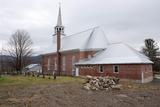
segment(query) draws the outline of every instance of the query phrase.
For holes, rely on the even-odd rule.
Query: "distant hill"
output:
[[[31,63],[34,64],[41,64],[42,60],[42,56],[40,55],[36,56],[32,56],[31,59]]]
[[[0,55],[0,61],[2,58],[4,62],[9,61],[7,60],[11,58],[11,56],[7,55]]]
[[[36,56],[32,56],[30,59],[30,63],[33,64],[40,64],[42,60],[42,56],[40,55]],[[11,59],[11,56],[7,55],[0,55],[0,60],[3,59],[3,62],[9,62],[9,59]]]

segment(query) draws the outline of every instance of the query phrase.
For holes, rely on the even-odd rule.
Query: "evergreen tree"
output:
[[[157,56],[159,48],[157,44],[154,40],[149,38],[150,39],[145,39],[144,44],[145,42],[145,45],[142,50],[144,54],[150,58],[150,60],[154,62],[153,66],[153,70],[156,71],[158,69],[159,69],[157,65],[159,61],[158,60]]]

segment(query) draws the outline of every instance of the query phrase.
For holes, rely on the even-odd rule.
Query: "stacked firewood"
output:
[[[107,77],[100,77],[86,76],[86,81],[84,85],[84,88],[88,90],[106,90],[117,89],[121,89],[121,85],[119,85],[119,78],[106,76]]]

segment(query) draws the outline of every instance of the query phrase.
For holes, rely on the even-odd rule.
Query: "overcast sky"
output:
[[[107,37],[110,42],[122,42],[126,43],[139,50],[143,46],[143,42],[145,38],[153,38],[156,42],[160,43],[160,0],[0,0],[0,47],[5,47],[6,43],[9,39],[12,33],[13,33],[18,29],[23,29],[29,32],[34,43],[34,49],[35,53],[39,54],[44,53],[49,51],[51,45],[53,40],[52,35],[54,32],[54,26],[56,25],[58,12],[58,2],[61,1],[63,25],[65,26],[65,34],[69,35],[75,33],[97,26],[101,26]]]

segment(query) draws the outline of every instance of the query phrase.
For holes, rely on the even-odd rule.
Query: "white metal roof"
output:
[[[76,65],[91,64],[132,64],[136,63],[134,64],[145,63],[154,63],[147,58],[149,57],[147,57],[134,49],[127,45],[122,43],[118,43],[114,44],[110,44],[105,50],[100,52],[94,55],[96,56],[93,57],[89,59],[79,61],[81,62],[76,63]]]
[[[25,67],[26,68],[31,69],[38,66],[42,66],[39,64],[31,64]]]
[[[109,43],[106,36],[100,27],[94,27],[96,28],[89,29],[85,31],[78,33],[68,36],[63,36],[61,39],[61,47],[60,51],[65,51],[78,49],[79,50],[84,50],[99,49],[103,49],[107,47]],[[53,51],[51,52],[56,52],[56,47],[57,45],[55,41],[53,45]]]

